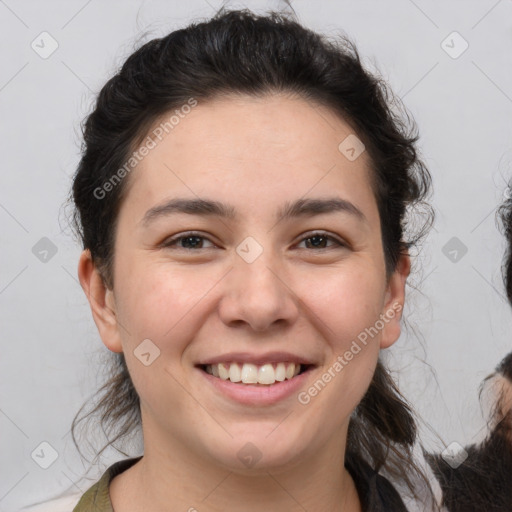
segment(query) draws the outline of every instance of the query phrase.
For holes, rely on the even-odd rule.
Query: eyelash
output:
[[[197,232],[189,232],[173,237],[164,241],[160,246],[166,248],[171,248],[176,247],[177,243],[181,240],[193,237],[208,240],[212,243],[208,238]],[[329,240],[335,242],[339,248],[348,248],[347,244],[338,238],[320,231],[315,231],[308,234],[301,239],[299,243],[301,243],[306,240],[309,240],[313,238],[318,237]],[[177,247],[178,250],[193,251],[197,249],[191,248]],[[330,247],[319,248],[319,250],[326,250],[334,248],[332,246]],[[206,249],[204,248],[200,248],[196,250]]]

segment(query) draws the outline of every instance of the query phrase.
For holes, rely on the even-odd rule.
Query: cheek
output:
[[[351,341],[356,339],[374,325],[379,318],[384,302],[385,280],[373,267],[367,266],[361,270],[357,269],[347,269],[346,271],[332,272],[323,279],[318,275],[304,283],[302,297],[307,310],[312,311],[318,320],[317,324],[334,350],[344,352]]]
[[[162,351],[181,351],[188,341],[188,335],[193,329],[191,322],[199,326],[202,321],[200,303],[219,279],[210,271],[196,267],[188,269],[184,267],[164,265],[157,261],[126,261],[119,268],[118,318],[126,327],[127,333],[122,334],[124,341],[131,346],[147,338],[153,340]]]
[[[332,273],[331,278],[325,281],[317,280],[316,286],[304,282],[305,300],[306,311],[311,311],[317,330],[321,331],[324,338],[328,345],[328,356],[318,374],[317,379],[309,389],[305,389],[302,403],[311,403],[317,415],[325,411],[337,411],[325,420],[334,426],[345,419],[361,400],[371,381],[379,355],[379,342],[383,326],[379,319],[382,312],[385,282],[383,277],[375,270],[367,266],[364,272],[360,271]]]
[[[181,361],[185,350],[200,330],[205,320],[205,313],[202,301],[218,280],[211,272],[203,272],[197,268],[190,270],[180,267],[171,268],[156,262],[133,262],[125,261],[119,268],[118,298],[116,302],[119,323],[123,325],[120,331],[127,364],[132,380],[144,407],[157,407],[157,403],[164,403],[176,414],[185,414],[187,405],[181,398],[182,388],[179,383],[182,379]],[[142,354],[148,352],[151,363],[145,366]],[[143,351],[139,349],[144,341],[147,348]]]

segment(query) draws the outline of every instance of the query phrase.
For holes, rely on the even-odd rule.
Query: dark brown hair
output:
[[[394,270],[400,256],[425,233],[432,216],[416,230],[408,229],[408,209],[423,202],[430,190],[431,177],[416,151],[417,134],[415,124],[383,80],[365,70],[354,44],[343,35],[331,40],[305,28],[282,12],[261,16],[245,11],[226,11],[222,9],[211,19],[173,32],[164,37],[149,41],[133,53],[100,91],[94,109],[84,123],[82,155],[73,183],[74,225],[84,248],[89,250],[108,287],[114,287],[112,266],[117,217],[126,189],[126,179],[112,189],[106,199],[96,197],[95,191],[102,187],[123,165],[154,123],[163,115],[185,104],[192,98],[201,103],[223,95],[242,94],[257,96],[279,93],[291,94],[331,109],[351,125],[370,157],[374,192],[380,216],[387,275]],[[416,438],[416,424],[411,411],[383,364],[379,362],[369,389],[351,417],[346,455],[354,461],[366,461],[377,471],[384,470],[412,488],[415,475],[423,475],[413,462],[411,450]],[[111,376],[98,393],[99,400],[89,412],[81,417],[82,408],[72,423],[73,440],[78,424],[84,420],[99,417],[109,445],[114,445],[140,426],[139,398],[130,378],[123,355],[115,354]]]

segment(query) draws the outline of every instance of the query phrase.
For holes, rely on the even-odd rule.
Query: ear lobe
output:
[[[107,288],[99,271],[92,260],[91,254],[89,250],[84,250],[80,257],[78,265],[78,276],[83,290],[89,302],[94,321],[98,329],[101,338],[106,347],[113,352],[122,352],[122,347],[115,309],[115,303],[113,291]]]
[[[400,257],[395,269],[389,280],[386,292],[385,303],[382,313],[387,321],[381,335],[380,348],[387,348],[397,341],[401,332],[401,327],[400,323],[405,300],[405,288],[407,277],[409,276],[411,266],[409,254],[405,253],[400,255]]]

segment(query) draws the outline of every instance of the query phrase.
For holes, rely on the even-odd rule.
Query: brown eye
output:
[[[201,249],[210,248],[208,247],[204,247],[204,241],[211,243],[207,238],[199,234],[195,233],[186,233],[172,238],[165,241],[162,245],[162,247],[169,248],[174,248],[188,250]]]
[[[306,248],[321,249],[329,249],[335,247],[346,247],[346,244],[334,237],[323,233],[313,233],[302,239],[303,240],[299,243],[306,242]],[[334,245],[327,245],[329,241],[334,243]]]

